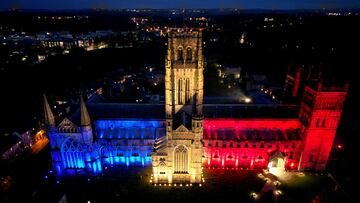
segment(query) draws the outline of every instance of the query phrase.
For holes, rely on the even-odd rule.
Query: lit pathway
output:
[[[269,173],[268,173],[263,176],[266,178],[268,178],[268,180],[264,185],[260,192],[257,195],[255,199],[254,197],[254,202],[258,202],[262,199],[263,195],[270,191],[272,191],[273,192],[274,202],[277,203],[277,196],[276,192],[277,188],[276,186],[276,182],[279,181],[277,177]]]

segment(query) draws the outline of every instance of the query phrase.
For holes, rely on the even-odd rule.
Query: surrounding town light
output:
[[[245,98],[245,103],[250,103],[252,101],[251,98],[247,98],[249,97]]]
[[[251,192],[250,195],[252,197],[255,199],[256,199],[258,195],[254,192]]]

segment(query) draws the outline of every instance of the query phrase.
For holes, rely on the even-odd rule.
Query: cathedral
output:
[[[320,77],[301,77],[300,70],[295,71],[295,75],[287,74],[285,92],[289,92],[291,96],[302,98],[300,105],[272,105],[268,106],[239,104],[203,104],[204,62],[202,51],[202,31],[195,29],[173,29],[168,32],[167,51],[165,62],[165,104],[138,104],[104,103],[91,98],[85,103],[81,96],[79,109],[71,116],[56,124],[52,111],[44,95],[45,122],[50,143],[53,166],[58,175],[69,174],[101,173],[104,167],[119,165],[152,167],[153,183],[202,183],[202,167],[257,169],[302,170],[324,170],[332,147],[347,91],[347,85],[335,86],[327,84]]]

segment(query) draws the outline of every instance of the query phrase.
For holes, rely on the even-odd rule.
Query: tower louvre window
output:
[[[186,104],[190,104],[190,81],[191,80],[187,79],[185,81],[185,92],[186,90],[185,95],[185,102]]]
[[[182,79],[179,79],[178,82],[178,104],[183,104],[182,91]]]
[[[192,51],[190,47],[189,46],[186,50],[186,59],[187,61],[191,61],[192,59]]]
[[[183,59],[183,52],[182,48],[178,48],[177,59],[180,61],[184,60]]]

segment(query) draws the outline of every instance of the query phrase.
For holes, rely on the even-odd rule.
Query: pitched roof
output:
[[[203,107],[204,117],[207,118],[297,118],[298,110],[298,105],[282,105],[276,104],[272,105],[243,104],[204,104]],[[127,103],[87,103],[86,105],[90,116],[93,121],[98,120],[127,118],[138,119],[165,119],[165,104],[153,104],[145,103],[147,104]],[[71,121],[78,124],[80,123],[80,111],[79,109],[74,112],[70,118]]]
[[[213,129],[204,128],[204,139],[219,140],[228,140],[249,141],[253,140],[266,141],[272,141],[297,140],[301,140],[302,136],[299,129],[290,128],[285,130],[283,130],[276,128],[242,128],[238,129],[232,128],[211,128]]]

